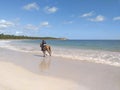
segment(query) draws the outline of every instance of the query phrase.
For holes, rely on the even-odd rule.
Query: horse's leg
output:
[[[43,50],[43,57],[45,57],[45,53],[44,55],[45,52]]]
[[[48,52],[51,57],[51,51],[48,51]]]
[[[49,50],[47,50],[48,53],[51,57]]]
[[[51,57],[51,50],[50,46],[47,50],[47,51]]]
[[[51,57],[51,47],[49,47],[49,54]]]

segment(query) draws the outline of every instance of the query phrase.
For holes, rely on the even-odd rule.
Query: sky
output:
[[[119,40],[120,38],[120,0],[0,0],[0,33],[8,34],[13,35],[23,35],[27,36],[44,37],[56,37],[60,38],[77,39],[103,39],[101,40],[108,39],[115,39]]]

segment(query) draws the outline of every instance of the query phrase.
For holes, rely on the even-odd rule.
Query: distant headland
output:
[[[62,38],[50,37],[36,37],[28,36],[20,35],[22,36],[13,35],[1,34],[0,35],[0,39],[39,39],[52,40],[67,40],[67,38]]]

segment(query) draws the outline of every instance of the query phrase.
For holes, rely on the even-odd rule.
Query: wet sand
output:
[[[0,81],[0,89],[3,90],[120,90],[120,67],[111,66],[102,64],[99,64],[82,61],[73,60],[62,58],[58,58],[53,56],[51,57],[48,56],[44,58],[41,54],[36,54],[20,52],[0,48],[1,52],[0,53],[0,76],[1,74]]]

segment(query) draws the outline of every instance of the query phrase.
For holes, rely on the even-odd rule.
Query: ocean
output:
[[[65,58],[74,60],[78,60],[90,62],[105,64],[110,65],[116,66],[120,66],[120,40],[46,40],[47,44],[51,46],[52,50],[52,56]],[[40,47],[40,44],[41,40],[1,40],[0,42],[0,46],[1,48],[5,48],[14,50],[22,52],[37,54],[43,55],[42,54]]]

